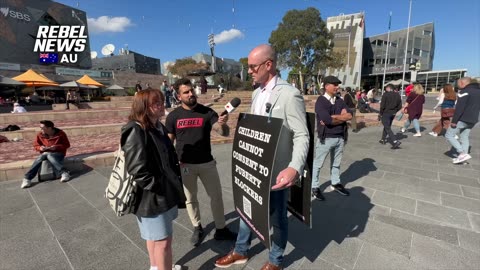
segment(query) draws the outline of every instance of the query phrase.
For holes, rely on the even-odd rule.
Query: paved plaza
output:
[[[326,191],[326,202],[313,201],[313,227],[309,229],[293,217],[289,217],[289,240],[285,255],[285,269],[480,269],[480,128],[476,128],[471,132],[472,159],[468,165],[452,165],[450,148],[443,137],[428,136],[429,126],[418,139],[410,131],[401,137],[401,150],[391,150],[389,146],[378,144],[381,127],[370,127],[351,135],[344,154],[341,177],[352,196],[345,197]],[[101,167],[77,174],[68,184],[57,181],[44,182],[24,190],[20,189],[20,174],[18,180],[0,182],[0,269],[136,269],[147,270],[149,266],[145,242],[140,238],[135,216],[116,217],[103,196],[110,168]],[[185,210],[181,210],[174,224],[174,261],[188,269],[214,269],[214,260],[232,249],[233,242],[213,240],[214,228],[208,199],[202,186],[199,193],[203,224],[208,234],[202,245],[196,248],[192,247],[189,241],[193,229]],[[229,228],[238,231],[238,216],[233,210],[233,198],[231,190],[231,144],[221,144],[213,147],[222,181],[226,215]],[[267,251],[255,238],[250,251],[250,259],[246,265],[234,266],[228,269],[259,269],[267,259]],[[321,173],[323,188],[327,187],[329,159]]]

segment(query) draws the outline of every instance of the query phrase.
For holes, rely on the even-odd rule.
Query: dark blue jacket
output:
[[[317,100],[315,105],[315,109],[317,121],[317,129],[318,135],[320,139],[325,138],[336,138],[340,137],[346,139],[346,132],[347,122],[337,125],[332,125],[332,119],[331,115],[337,115],[341,114],[342,109],[346,109],[350,113],[352,112],[346,105],[344,101],[340,98],[336,98],[335,104],[331,104],[331,102],[323,96],[319,96]],[[321,125],[320,122],[322,120],[325,126]]]
[[[470,83],[463,89],[458,93],[458,97],[454,115],[451,122],[455,124],[459,121],[471,124],[475,124],[479,121],[480,107],[480,88],[478,83]]]

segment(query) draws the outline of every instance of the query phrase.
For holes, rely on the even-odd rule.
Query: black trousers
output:
[[[382,116],[382,123],[384,127],[382,135],[382,140],[383,140],[387,139],[390,144],[394,145],[394,141],[396,141],[396,136],[393,132],[391,128],[392,123],[395,116],[396,115],[384,113]]]

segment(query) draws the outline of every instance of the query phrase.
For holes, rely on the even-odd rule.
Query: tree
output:
[[[304,10],[291,10],[287,12],[276,30],[272,31],[269,42],[276,51],[278,55],[278,64],[282,67],[289,67],[298,71],[300,82],[299,88],[303,90],[304,83],[303,72],[305,69],[310,70],[312,74],[320,74],[321,68],[325,69],[324,63],[337,62],[332,56],[333,43],[331,41],[333,37],[326,27],[326,23],[320,18],[320,12],[315,8],[311,7]]]
[[[188,73],[192,72],[193,71],[203,69],[207,69],[208,65],[205,63],[198,63],[194,60],[191,58],[184,58],[182,59],[177,59],[173,65],[169,65],[167,68],[171,73],[177,75],[181,77],[186,77]]]

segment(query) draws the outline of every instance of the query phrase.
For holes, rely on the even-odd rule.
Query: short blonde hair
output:
[[[414,89],[413,89],[416,94],[419,95],[423,95],[424,93],[424,89],[422,85],[420,84],[415,84],[414,87]]]

